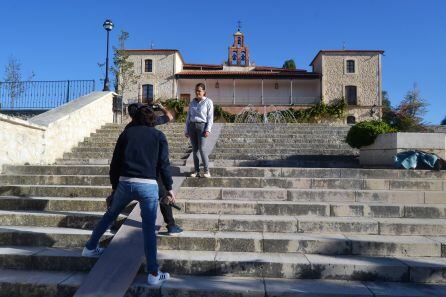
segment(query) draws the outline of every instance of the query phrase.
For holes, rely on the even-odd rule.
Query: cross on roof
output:
[[[241,23],[240,19],[237,23],[237,31],[240,31],[241,29]]]

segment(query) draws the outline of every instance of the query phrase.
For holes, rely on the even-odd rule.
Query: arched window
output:
[[[347,119],[347,124],[354,124],[356,123],[356,119],[355,116],[348,116]]]
[[[347,60],[346,63],[346,72],[349,73],[353,73],[357,72],[355,70],[355,60]]]
[[[153,85],[149,84],[144,84],[146,85],[142,85],[142,97],[143,101],[152,101],[154,98]]]
[[[237,53],[235,50],[232,54],[232,63],[235,64],[237,63]]]
[[[237,46],[240,47],[241,47],[241,37],[238,37],[237,40]]]
[[[243,50],[241,53],[241,57],[240,61],[241,59],[241,64],[244,65],[246,64],[246,54]]]
[[[355,86],[345,86],[345,97],[348,105],[357,105],[357,87]]]
[[[145,62],[145,72],[152,72],[152,63],[153,63],[151,59],[146,59]]]

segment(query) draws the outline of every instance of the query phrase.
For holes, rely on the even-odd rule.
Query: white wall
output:
[[[0,166],[7,164],[11,165],[18,164],[49,164],[54,163],[57,158],[61,158],[65,152],[68,152],[82,140],[104,124],[113,122],[113,113],[112,106],[114,93],[110,92],[95,92],[79,98],[57,108],[41,114],[26,121],[4,115],[0,115],[0,140],[2,145],[0,147]]]
[[[194,88],[197,83],[206,83],[207,96],[213,100],[216,104],[233,105],[233,79],[206,79],[180,79],[178,85],[179,89],[178,94],[190,94],[191,98],[194,98]],[[261,79],[244,80],[235,80],[235,105],[262,105],[261,94]],[[276,104],[274,105],[290,104],[290,80],[264,80],[263,104],[267,105]],[[293,104],[306,104],[318,102],[320,93],[319,88],[320,83],[319,80],[293,80]],[[279,83],[279,88],[275,89],[275,82]],[[219,88],[215,88],[215,85],[218,80]]]

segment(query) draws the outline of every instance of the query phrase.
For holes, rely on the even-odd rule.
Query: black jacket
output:
[[[170,165],[167,139],[164,133],[152,127],[141,125],[131,125],[122,132],[117,141],[110,166],[110,179],[113,189],[116,189],[120,176],[152,179],[156,180],[158,171],[160,173],[163,183],[167,190],[171,190],[173,181],[170,172]]]

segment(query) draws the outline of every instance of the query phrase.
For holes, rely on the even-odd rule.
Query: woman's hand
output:
[[[205,131],[203,134],[203,136],[207,138],[210,134],[210,132],[209,131]]]

